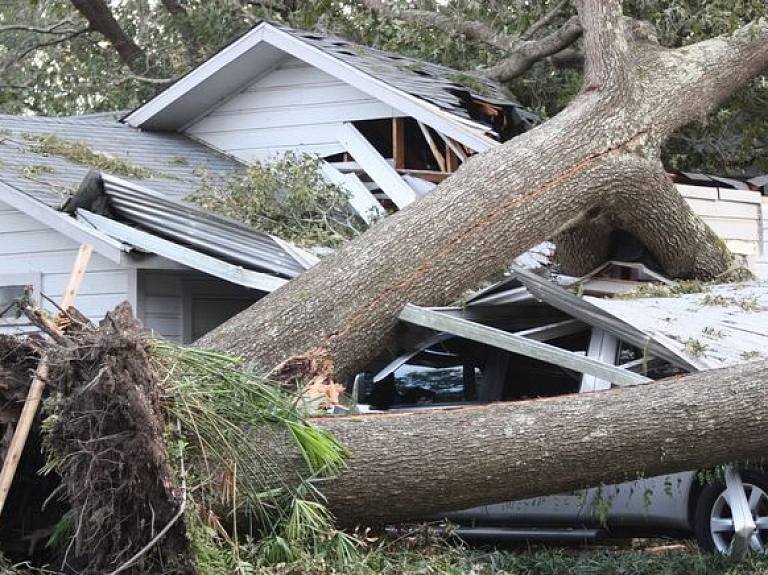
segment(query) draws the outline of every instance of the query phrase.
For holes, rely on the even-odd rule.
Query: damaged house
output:
[[[107,114],[59,118],[5,116],[0,119],[4,136],[0,145],[0,307],[28,286],[59,302],[80,244],[95,248],[78,295],[78,306],[88,318],[98,318],[121,301],[128,300],[146,327],[168,338],[188,343],[312,265],[314,256],[279,239],[200,212],[182,200],[202,187],[206,177],[227,177],[252,162],[279,158],[287,152],[319,156],[324,177],[348,191],[351,209],[365,221],[404,207],[455,171],[466,159],[531,127],[536,118],[489,81],[430,64],[352,44],[339,38],[304,32],[263,22],[138,109],[120,118]],[[679,174],[680,191],[734,251],[757,265],[761,250],[761,180],[758,185]],[[73,195],[91,167],[102,170],[99,190]],[[16,331],[26,328],[20,319],[4,316],[2,329]]]
[[[66,118],[0,116],[0,313],[29,286],[48,297],[41,305],[51,312],[63,298],[81,244],[93,247],[78,293],[77,309],[94,321],[126,299],[146,328],[172,341],[191,342],[313,265],[317,256],[277,237],[204,212],[183,200],[205,186],[207,178],[228,178],[252,162],[278,159],[288,152],[318,156],[323,177],[349,192],[350,210],[365,222],[407,206],[451,174],[473,155],[498,145],[533,126],[535,117],[488,81],[441,67],[351,44],[341,39],[262,23],[147,103],[127,115],[99,114]],[[581,298],[519,268],[509,281],[479,293],[465,308],[430,309],[407,306],[401,316],[407,333],[400,350],[358,381],[358,397],[370,400],[371,388],[414,362],[459,370],[460,387],[444,401],[517,399],[534,394],[529,388],[508,386],[513,371],[548,381],[552,389],[536,388],[535,395],[591,390],[646,382],[651,369],[693,371],[711,367],[689,340],[727,336],[734,346],[723,350],[722,365],[755,354],[765,347],[765,323],[756,322],[753,339],[740,338],[727,309],[721,325],[697,325],[690,317],[673,325],[695,329],[691,334],[664,331],[648,323],[668,321],[649,304],[626,304]],[[768,276],[764,218],[768,177],[742,181],[683,173],[672,175],[684,197],[730,247],[760,275]],[[588,295],[614,295],[636,280],[664,280],[642,265],[619,263],[602,270],[620,278],[588,277],[570,287]],[[9,312],[0,317],[0,332],[20,333],[32,327]],[[616,259],[643,259],[630,247],[617,246]],[[754,295],[760,308],[766,307],[764,290]],[[724,294],[721,307],[739,307]]]

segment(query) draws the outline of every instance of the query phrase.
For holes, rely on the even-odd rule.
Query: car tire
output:
[[[730,544],[734,532],[732,523],[729,531],[727,524],[731,517],[730,508],[724,497],[726,486],[724,480],[720,479],[705,486],[701,492],[696,505],[693,524],[695,536],[700,547],[707,552],[729,554]],[[752,515],[757,527],[750,541],[751,550],[764,553],[768,550],[768,476],[765,472],[753,469],[741,469],[740,474]]]

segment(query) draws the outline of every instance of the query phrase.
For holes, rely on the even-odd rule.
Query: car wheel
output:
[[[734,525],[730,507],[725,497],[725,481],[719,480],[705,486],[700,495],[696,507],[694,518],[694,531],[698,543],[705,551],[728,554],[734,533]],[[755,470],[745,469],[740,472],[743,485],[751,513],[756,525],[756,529],[750,540],[752,550],[763,553],[768,550],[768,474]]]

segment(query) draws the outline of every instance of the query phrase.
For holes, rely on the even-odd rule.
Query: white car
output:
[[[645,478],[632,482],[525,500],[504,502],[451,513],[444,517],[456,527],[456,533],[464,539],[587,540],[607,535],[694,535],[702,548],[712,552],[730,553],[734,537],[735,525],[724,478],[716,473],[688,472]],[[499,400],[511,400],[584,391],[594,389],[595,380],[567,369],[459,338],[445,336],[434,338],[438,343],[401,357],[377,373],[359,377],[357,385],[359,400],[377,410],[402,410],[427,409]],[[739,469],[750,516],[756,525],[748,543],[754,550],[764,551],[768,542],[768,475],[758,467]],[[613,357],[615,363],[629,365],[638,358],[639,350],[608,336],[601,329],[582,329],[553,340],[557,346],[573,350],[583,350],[586,356]],[[677,370],[664,362],[652,362],[649,376],[657,378],[673,374]]]

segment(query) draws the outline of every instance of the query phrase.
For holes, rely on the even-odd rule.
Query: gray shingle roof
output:
[[[483,121],[471,113],[474,101],[486,102],[504,108],[515,117],[521,131],[530,128],[538,118],[507,95],[499,84],[481,75],[472,75],[444,66],[353,43],[337,36],[298,30],[272,23],[278,29],[315,47],[371,76],[379,79],[402,91],[431,103],[452,115],[477,121]]]
[[[118,173],[121,177],[159,191],[175,199],[183,198],[200,187],[203,180],[202,173],[223,175],[242,168],[241,164],[180,134],[145,132],[120,123],[117,114],[104,113],[69,117],[44,117],[0,115],[0,181],[51,206],[58,206],[65,197],[76,189],[91,166],[67,158],[55,153],[47,154],[41,152],[36,143],[41,138],[53,136],[57,140],[84,145],[88,149],[126,162],[129,166],[146,170],[148,177],[139,177]]]

